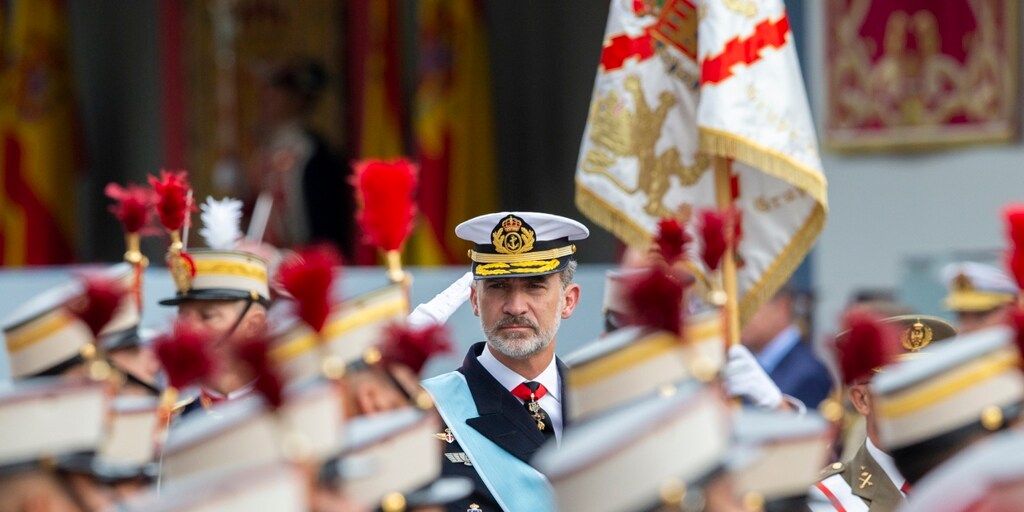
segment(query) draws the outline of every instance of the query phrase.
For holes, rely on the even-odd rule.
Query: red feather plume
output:
[[[334,302],[331,296],[331,289],[334,279],[334,268],[341,264],[341,258],[332,246],[324,244],[309,247],[286,258],[279,267],[277,277],[280,286],[296,300],[298,316],[317,332],[322,330]]]
[[[690,236],[685,230],[684,226],[675,218],[662,218],[658,224],[658,233],[655,240],[658,251],[668,265],[672,265],[685,255],[686,247],[692,240]]]
[[[187,178],[187,172],[183,171],[174,172],[174,171],[161,170],[161,175],[159,179],[153,176],[149,176],[149,181],[156,196],[155,206],[161,223],[168,231],[176,231],[182,228],[187,221],[188,213],[196,208],[189,203],[188,194],[190,187]]]
[[[152,213],[151,209],[155,201],[154,194],[152,190],[134,184],[127,187],[122,187],[115,183],[109,183],[105,188],[105,194],[117,202],[109,209],[123,225],[126,233],[138,233],[149,226]]]
[[[630,315],[628,322],[633,325],[640,325],[670,332],[680,337],[683,331],[682,308],[683,293],[685,286],[679,279],[659,269],[650,269],[649,271],[631,278],[626,291],[626,299],[629,305]]]
[[[844,315],[843,323],[848,329],[837,338],[836,345],[839,368],[844,381],[847,385],[872,376],[875,370],[891,363],[898,353],[898,333],[893,325],[885,323],[875,314],[865,309],[856,308]]]
[[[715,210],[705,210],[700,213],[700,232],[704,242],[701,254],[702,260],[709,270],[713,271],[719,268],[723,256],[728,249],[737,247],[742,235],[742,229],[740,212],[734,208],[721,211]]]
[[[102,276],[95,275],[82,277],[82,282],[84,289],[83,294],[69,304],[70,311],[88,326],[95,338],[110,321],[128,290],[117,280]]]
[[[1006,256],[1006,265],[1015,278],[1019,288],[1024,288],[1024,205],[1018,204],[1007,206],[1003,211],[1003,215],[1006,225],[1010,246]]]
[[[359,224],[369,242],[384,251],[399,250],[411,231],[416,212],[414,197],[417,181],[417,166],[404,158],[391,161],[371,160],[358,161],[354,165],[355,173],[354,178],[360,201],[361,208],[358,217]]]
[[[700,213],[700,230],[703,241],[703,245],[701,255],[702,260],[709,270],[713,271],[718,269],[727,247],[725,232],[725,219],[721,212],[714,210],[705,210]]]
[[[405,365],[418,375],[429,358],[436,354],[452,352],[452,345],[447,328],[442,324],[434,324],[418,329],[401,324],[391,324],[386,329],[380,347],[383,365],[389,366],[398,362]]]
[[[172,387],[180,389],[194,383],[200,382],[212,376],[214,368],[214,359],[208,347],[209,333],[180,322],[173,327],[172,331],[157,338],[154,342],[154,350],[166,373],[169,383]]]
[[[1017,307],[1013,307],[1007,316],[1007,322],[1015,331],[1015,335],[1014,340],[1020,355],[1020,360],[1021,368],[1024,369],[1024,309]]]
[[[263,396],[269,405],[276,410],[283,402],[283,381],[277,368],[271,360],[268,354],[271,346],[269,339],[259,336],[240,342],[236,347],[234,351],[236,359],[248,368],[251,376],[254,380],[254,389]]]

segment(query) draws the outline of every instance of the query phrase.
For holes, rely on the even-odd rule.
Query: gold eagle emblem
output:
[[[661,202],[670,187],[670,178],[674,175],[682,186],[691,186],[697,183],[710,164],[708,156],[700,152],[695,156],[693,165],[685,165],[678,149],[673,147],[657,154],[656,144],[661,136],[664,123],[671,109],[677,105],[678,100],[671,92],[663,91],[658,96],[658,104],[653,107],[648,103],[638,76],[630,75],[624,80],[623,87],[633,99],[634,111],[622,107],[624,103],[615,90],[600,99],[591,114],[592,127],[589,137],[594,146],[586,152],[582,166],[585,172],[599,174],[609,179],[619,188],[629,194],[641,191],[647,196],[644,211],[654,217],[672,215]],[[637,186],[629,187],[620,182],[609,170],[621,158],[635,158],[638,166]]]

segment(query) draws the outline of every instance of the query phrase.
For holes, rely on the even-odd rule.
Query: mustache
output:
[[[496,329],[511,327],[525,327],[530,328],[536,331],[539,329],[539,326],[524,316],[509,316],[501,319],[495,326]]]

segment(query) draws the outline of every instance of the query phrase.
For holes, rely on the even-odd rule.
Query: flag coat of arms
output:
[[[748,0],[732,2],[677,0],[612,0],[588,121],[583,137],[576,175],[578,208],[589,218],[632,246],[647,247],[661,217],[673,216],[689,222],[696,211],[724,207],[722,198],[742,211],[743,234],[736,253],[740,319],[747,318],[785,282],[809,250],[823,226],[827,208],[826,188],[814,129],[786,13],[781,0]],[[715,162],[728,167],[716,179]],[[689,258],[700,268],[699,257]]]

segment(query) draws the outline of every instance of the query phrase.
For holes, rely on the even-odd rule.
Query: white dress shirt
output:
[[[896,467],[892,457],[875,446],[869,438],[866,438],[866,447],[868,452],[871,456],[882,469],[890,480],[901,493],[903,487],[906,482],[906,478],[900,473]]]
[[[511,393],[512,389],[529,380],[540,383],[547,389],[547,393],[538,400],[539,405],[544,409],[554,429],[556,442],[560,443],[562,432],[562,419],[561,392],[557,365],[554,357],[542,373],[533,379],[527,379],[506,366],[494,357],[487,344],[478,358],[479,363],[506,389]],[[522,400],[515,398],[521,402],[526,403]]]

